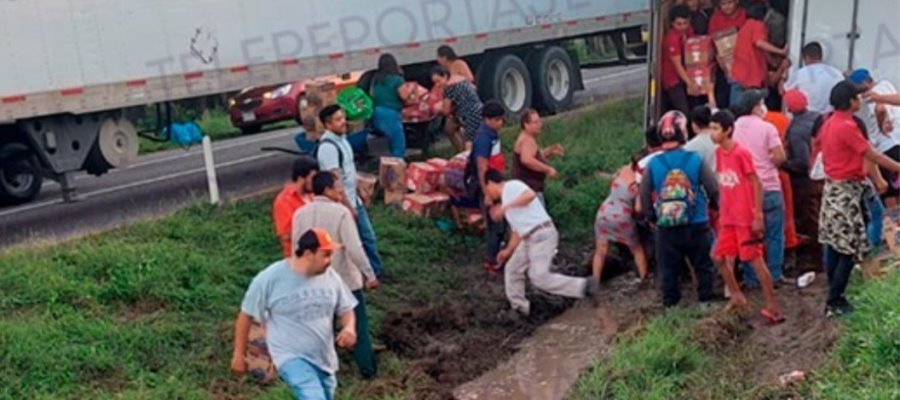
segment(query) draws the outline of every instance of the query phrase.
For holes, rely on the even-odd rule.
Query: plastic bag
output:
[[[370,119],[374,112],[374,103],[371,97],[358,87],[350,87],[341,91],[337,97],[337,103],[345,111],[347,119],[351,121],[366,120]]]
[[[184,147],[188,147],[194,144],[198,144],[202,142],[203,134],[199,125],[194,122],[188,122],[184,123],[172,123],[169,128],[171,132],[170,140],[177,145]],[[164,132],[164,134],[168,134],[168,132]]]

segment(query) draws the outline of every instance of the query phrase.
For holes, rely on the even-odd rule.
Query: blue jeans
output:
[[[739,84],[729,79],[730,90],[730,94],[729,99],[731,107],[733,108],[739,104],[739,100],[741,96],[746,90]]]
[[[364,130],[357,132],[350,133],[347,135],[347,139],[355,153],[363,153],[367,152],[368,148],[368,130]]]
[[[376,235],[365,206],[360,203],[356,207],[356,212],[358,216],[357,224],[361,241],[368,259],[376,275],[380,277],[384,274],[381,260],[377,252],[377,242]]]
[[[335,389],[337,385],[337,381],[335,376],[327,373],[302,358],[297,358],[288,361],[281,366],[278,370],[280,377],[289,387],[297,399],[310,400],[333,400]]]
[[[763,209],[765,221],[765,234],[766,262],[773,280],[780,280],[783,276],[784,250],[785,243],[784,232],[785,207],[782,192],[764,192]],[[757,277],[751,266],[747,263],[742,263],[741,265],[743,272],[743,282],[749,286],[758,286],[759,284]]]
[[[404,158],[406,150],[406,141],[405,132],[402,121],[402,116],[400,112],[389,108],[381,107],[376,107],[374,111],[373,120],[375,130],[386,136],[389,142],[390,152],[393,157]]]
[[[876,247],[882,245],[884,241],[883,226],[883,222],[885,209],[883,204],[876,191],[875,191],[873,196],[868,197],[865,204],[869,219],[867,227],[868,238],[872,246]]]

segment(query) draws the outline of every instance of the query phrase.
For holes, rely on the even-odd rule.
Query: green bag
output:
[[[352,121],[367,120],[371,118],[374,112],[374,103],[371,97],[358,87],[348,87],[340,92],[337,97],[337,103],[345,112],[348,120]]]

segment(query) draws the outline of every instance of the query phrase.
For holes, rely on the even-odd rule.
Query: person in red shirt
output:
[[[717,8],[710,19],[708,30],[710,35],[714,35],[731,29],[740,30],[746,21],[746,13],[745,9],[741,7],[737,0],[720,0]]]
[[[762,185],[756,173],[751,154],[732,139],[735,118],[728,110],[721,110],[711,117],[710,129],[713,141],[719,145],[716,154],[716,174],[721,196],[718,234],[713,254],[721,274],[731,296],[731,306],[736,308],[747,306],[747,300],[737,283],[734,270],[737,259],[751,264],[761,284],[766,302],[766,308],[760,312],[772,324],[782,323],[785,319],[775,298],[773,279],[763,257],[763,237],[764,223],[762,206],[763,202],[763,192]]]
[[[783,57],[787,55],[787,48],[779,48],[771,44],[768,40],[768,32],[764,20],[768,8],[761,4],[754,4],[747,12],[747,20],[739,31],[734,51],[734,60],[731,73],[731,104],[737,104],[742,93],[748,89],[759,89],[767,87],[769,71],[766,56],[766,52]]]
[[[284,258],[291,258],[291,241],[293,217],[295,212],[311,201],[314,197],[312,193],[312,181],[315,175],[319,170],[318,160],[309,156],[301,156],[293,162],[291,182],[286,183],[284,187],[274,200],[272,213],[275,232],[281,246]]]
[[[826,304],[826,317],[838,316],[852,311],[852,307],[844,296],[854,265],[863,262],[872,246],[867,231],[866,218],[871,212],[866,200],[875,197],[874,190],[867,180],[868,173],[867,160],[893,172],[900,172],[900,164],[875,150],[865,136],[860,124],[854,118],[854,114],[860,110],[861,102],[859,95],[864,90],[848,81],[841,81],[830,92],[830,103],[835,110],[823,123],[817,136],[825,171],[826,181],[823,194],[819,233],[819,242],[825,246],[825,263],[829,286],[829,291]]]
[[[691,26],[691,12],[687,7],[680,5],[672,8],[670,12],[670,28],[665,36],[663,44],[663,54],[661,68],[661,83],[669,104],[668,109],[680,111],[684,114],[688,114],[690,110],[688,95],[688,87],[693,92],[699,92],[703,89],[690,79],[683,64],[683,52],[685,40],[693,34]]]

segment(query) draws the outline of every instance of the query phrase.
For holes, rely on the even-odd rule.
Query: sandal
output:
[[[762,309],[760,313],[768,322],[769,325],[772,326],[780,324],[786,321],[786,317],[782,314],[776,314],[767,309]]]

